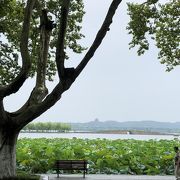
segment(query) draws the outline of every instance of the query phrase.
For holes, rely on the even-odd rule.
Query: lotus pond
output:
[[[56,159],[85,159],[89,161],[89,166],[88,173],[115,174],[138,174],[136,175],[146,174],[151,175],[164,174],[168,175],[173,174],[174,169],[173,164],[174,153],[173,148],[175,146],[179,146],[180,142],[177,140],[151,140],[147,141],[131,140],[118,140],[96,139],[91,140],[87,139],[79,139],[75,138],[71,139],[63,139],[59,138],[53,139],[48,139],[44,138],[40,139],[29,139],[25,138],[23,139],[19,139],[17,145],[17,169],[32,173],[53,173],[53,164]]]

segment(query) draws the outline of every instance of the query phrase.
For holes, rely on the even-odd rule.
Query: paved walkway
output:
[[[72,175],[60,175],[60,179],[59,177],[58,179],[56,175],[45,175],[40,179],[45,180],[175,180],[175,177],[173,176],[143,176],[127,175],[91,175],[87,174],[85,179],[82,177],[84,176],[80,174],[76,175],[74,174]]]

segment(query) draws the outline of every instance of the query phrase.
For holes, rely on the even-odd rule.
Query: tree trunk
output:
[[[6,177],[12,177],[16,175],[16,145],[18,134],[17,132],[12,131],[12,129],[7,127],[8,128],[1,128],[0,131],[0,179],[2,179]]]

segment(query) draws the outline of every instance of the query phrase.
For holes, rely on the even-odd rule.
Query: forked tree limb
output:
[[[0,89],[0,99],[2,99],[7,96],[13,93],[16,93],[19,89],[24,83],[28,76],[29,71],[31,66],[30,55],[29,57],[28,46],[28,42],[30,27],[30,22],[32,14],[32,9],[33,11],[34,5],[36,0],[28,0],[27,3],[27,5],[25,9],[25,13],[24,18],[22,32],[20,42],[20,48],[22,59],[22,68],[20,73],[19,74],[9,85],[3,86]]]
[[[50,38],[53,27],[53,23],[48,17],[48,13],[46,9],[43,9],[40,18],[40,45],[38,53],[37,64],[37,71],[36,82],[35,89],[34,87],[32,94],[31,92],[30,105],[35,103],[35,104],[40,102],[45,98],[48,93],[48,89],[47,89],[45,81],[46,81],[47,60],[48,59],[49,47]]]
[[[25,125],[26,125],[30,122],[49,109],[60,99],[62,94],[63,94],[64,90],[63,85],[61,82],[59,82],[50,94],[46,97],[44,101],[35,105],[35,104],[30,106],[25,110],[23,111],[19,114],[17,116],[11,117],[12,119],[12,121],[16,122],[16,124],[20,131]]]
[[[15,121],[17,121],[18,125],[22,126],[22,127],[30,122],[42,114],[50,108],[60,99],[62,94],[68,89],[69,89],[75,79],[73,81],[69,81],[69,78],[68,80],[65,84],[66,84],[66,87],[64,87],[64,84],[62,81],[59,82],[53,90],[44,100],[44,101],[36,105],[31,106],[28,108],[23,112],[14,118]],[[81,62],[76,68],[74,78],[78,78],[77,77],[82,71],[85,67],[89,61],[93,56],[95,52],[101,43],[107,32],[108,31],[109,31],[110,24],[112,23],[112,19],[118,6],[121,2],[123,0],[113,0],[113,2],[111,4],[103,24],[98,33],[92,45],[87,53]]]
[[[110,26],[112,22],[112,19],[118,7],[122,0],[113,0],[113,1],[110,6],[108,12],[104,21],[100,29],[97,34],[95,39],[93,43],[84,57],[78,66],[76,67],[75,72],[75,76],[77,77],[85,67],[90,60],[93,56],[96,50],[97,50],[105,36],[106,36],[107,31],[111,30],[110,29]]]
[[[70,3],[70,0],[63,0],[61,10],[60,24],[59,28],[58,37],[56,48],[56,62],[57,68],[59,79],[61,79],[61,81],[64,77],[64,68],[65,52],[64,53],[65,44],[64,46],[65,41],[66,29],[67,27],[68,15]]]
[[[26,110],[28,107],[41,102],[45,98],[48,93],[48,89],[47,89],[45,81],[46,81],[46,74],[47,62],[49,47],[50,38],[52,29],[53,29],[53,22],[48,18],[47,14],[47,10],[43,9],[40,18],[40,40],[39,44],[40,44],[38,52],[37,65],[37,67],[36,84],[31,93],[28,100],[26,102],[20,109],[15,112],[11,113],[11,116],[15,117],[16,116]]]

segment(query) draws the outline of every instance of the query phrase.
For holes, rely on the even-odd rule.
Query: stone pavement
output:
[[[42,175],[42,176],[41,180],[175,180],[175,177],[173,176],[148,176],[144,175],[140,176],[132,175],[91,175],[86,175],[86,178],[83,178],[83,175],[80,174],[76,175],[77,174],[69,175],[60,175],[60,178],[56,178],[58,177],[54,174],[52,175]]]

